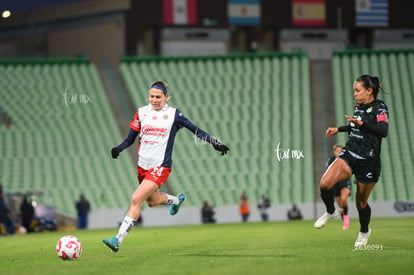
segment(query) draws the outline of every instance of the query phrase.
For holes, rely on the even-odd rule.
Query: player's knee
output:
[[[320,181],[320,189],[329,190],[332,186],[332,184],[324,178],[323,177]]]
[[[131,206],[135,207],[141,205],[142,203],[142,199],[141,199],[138,197],[132,197],[131,200]]]
[[[367,201],[362,200],[358,200],[357,199],[356,204],[357,209],[362,209],[366,207],[368,203],[367,202]]]

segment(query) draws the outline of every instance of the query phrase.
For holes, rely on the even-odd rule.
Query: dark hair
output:
[[[377,99],[377,96],[380,90],[382,90],[382,86],[381,88],[379,81],[379,78],[375,76],[365,75],[361,75],[355,80],[358,82],[362,82],[365,89],[372,88],[373,92],[374,98]]]
[[[162,81],[157,81],[153,82],[150,86],[150,90],[152,88],[156,88],[162,90],[165,95],[169,93],[168,92],[167,88],[168,84]]]

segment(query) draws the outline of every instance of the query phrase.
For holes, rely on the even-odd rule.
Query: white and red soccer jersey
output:
[[[166,104],[161,110],[153,110],[150,105],[145,106],[138,109],[130,123],[130,128],[135,131],[139,132],[138,157],[138,166],[146,170],[159,166],[171,168],[172,164],[172,154],[174,141],[177,131],[184,127],[196,134],[198,138],[205,140],[203,141],[211,142],[211,136],[197,127],[189,120],[177,109]]]

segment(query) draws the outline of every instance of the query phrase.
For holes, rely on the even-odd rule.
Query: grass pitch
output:
[[[145,228],[134,228],[124,241],[118,253],[113,253],[101,243],[101,239],[115,235],[118,229],[104,230],[90,230],[66,232],[37,233],[7,237],[0,237],[0,274],[172,274],[261,274],[414,274],[414,218],[375,218],[371,221],[372,233],[367,250],[354,251],[353,247],[359,228],[357,220],[351,220],[350,230],[342,230],[340,220],[330,221],[325,228],[319,230],[313,229],[313,221],[223,224]],[[58,258],[55,252],[56,241],[63,235],[76,235],[83,243],[83,253],[78,261],[64,261]]]

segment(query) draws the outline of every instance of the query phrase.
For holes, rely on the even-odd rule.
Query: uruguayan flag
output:
[[[356,0],[356,26],[364,26],[368,27],[373,26],[388,26],[388,0]]]

